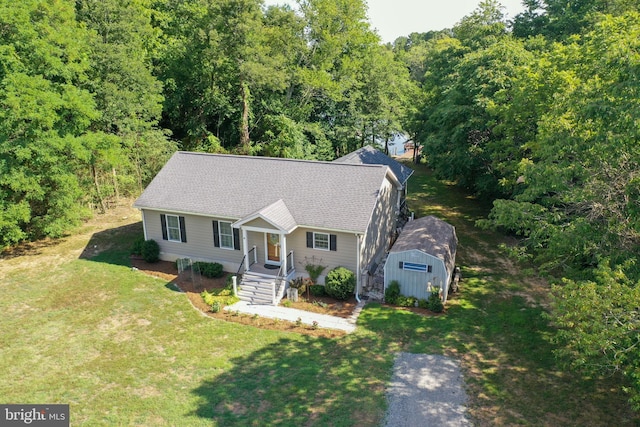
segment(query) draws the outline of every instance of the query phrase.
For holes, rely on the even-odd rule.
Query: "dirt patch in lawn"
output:
[[[294,302],[284,299],[281,304],[291,308],[317,313],[335,316],[347,319],[352,316],[358,302],[353,297],[345,301],[340,301],[327,296],[314,296],[305,294],[300,296],[297,302]]]
[[[227,274],[220,278],[211,279],[203,277],[192,278],[188,272],[179,275],[174,263],[163,261],[151,264],[133,256],[131,260],[132,267],[152,276],[160,278],[176,286],[180,291],[184,292],[193,306],[206,316],[236,323],[253,326],[265,329],[299,333],[318,337],[333,338],[345,335],[343,331],[325,329],[319,328],[315,329],[307,325],[299,325],[283,320],[252,316],[247,314],[231,311],[222,310],[216,313],[211,312],[209,307],[204,301],[200,294],[205,290],[209,291],[225,288],[227,280]],[[323,307],[307,302],[293,303],[290,308],[294,308],[342,317],[348,317],[352,314],[355,307],[355,300],[339,302],[326,297],[317,298],[326,303],[327,307]]]

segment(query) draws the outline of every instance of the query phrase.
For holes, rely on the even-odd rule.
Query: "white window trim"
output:
[[[167,240],[173,242],[177,242],[181,243],[182,239],[180,227],[180,217],[177,215],[166,214],[165,219],[166,217],[166,224]],[[178,238],[176,239],[172,239],[170,230],[172,229],[177,230]],[[177,227],[171,227],[169,218],[175,218],[177,222]]]
[[[222,249],[231,250],[235,250],[234,234],[233,231],[232,222],[222,221],[218,221],[218,227],[219,247]],[[228,224],[231,231],[230,234],[223,234],[222,231],[222,227],[221,229],[222,224]],[[223,236],[229,236],[231,239],[231,246],[224,246],[223,243]]]
[[[430,267],[426,264],[420,263],[404,262],[403,260],[403,270],[407,271],[420,272],[428,272],[428,267]],[[406,265],[409,264],[409,266]]]
[[[330,251],[331,245],[331,238],[329,233],[327,233],[313,232],[313,249],[326,251]],[[321,235],[326,236],[326,240],[327,246],[326,248],[316,246],[316,235]]]

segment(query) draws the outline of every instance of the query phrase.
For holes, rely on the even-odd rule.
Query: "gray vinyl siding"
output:
[[[433,286],[440,286],[444,295],[447,295],[450,276],[446,269],[444,263],[441,259],[417,250],[412,250],[401,252],[391,252],[388,257],[384,269],[384,284],[386,289],[393,280],[399,281],[402,296],[412,296],[421,299],[425,299],[429,297],[430,292],[427,291],[427,286],[430,281]],[[399,266],[399,262],[405,262],[432,265],[432,273],[403,270]]]
[[[179,258],[189,258],[196,260],[221,263],[227,272],[236,272],[244,255],[242,248],[242,232],[240,232],[241,250],[232,250],[214,247],[212,217],[179,214],[185,218],[185,226],[187,238],[186,243],[163,240],[162,234],[160,214],[178,215],[170,212],[165,212],[142,210],[147,235],[147,239],[154,239],[160,246],[160,259],[168,261],[173,261]],[[294,250],[294,267],[297,273],[307,274],[304,269],[305,260],[327,266],[319,280],[323,284],[324,276],[333,268],[343,266],[356,273],[357,263],[357,242],[354,234],[306,228],[298,228],[286,237],[287,252]],[[329,251],[310,248],[306,247],[306,231],[327,233],[336,235],[336,251]],[[247,245],[249,250],[255,246],[257,251],[258,263],[265,264],[265,232],[247,231]],[[231,221],[227,219],[217,219],[221,221]]]
[[[148,239],[154,239],[160,246],[160,259],[167,261],[174,261],[180,258],[189,258],[196,260],[221,263],[226,271],[236,272],[244,253],[240,250],[233,250],[215,247],[213,237],[213,218],[193,215],[178,214],[147,210],[142,210]],[[186,243],[163,240],[160,214],[177,215],[185,217],[185,226],[187,241]],[[227,219],[218,219],[222,221],[231,221]]]
[[[323,265],[327,267],[323,272],[319,279],[319,283],[324,283],[324,277],[331,269],[341,266],[347,268],[356,274],[357,264],[357,242],[355,234],[328,231],[316,229],[302,228],[298,228],[289,235],[287,239],[287,251],[294,250],[294,266],[297,273],[306,273],[304,266],[306,262],[313,263],[317,265]],[[318,232],[336,235],[336,251],[332,251],[309,248],[306,247],[306,232]]]
[[[368,227],[361,250],[361,261],[360,270],[362,271],[368,267],[373,261],[379,261],[386,250],[389,249],[390,238],[395,229],[397,222],[396,210],[398,198],[398,188],[386,179],[380,189],[379,196]]]

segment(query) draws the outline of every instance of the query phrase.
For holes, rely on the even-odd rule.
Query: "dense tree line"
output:
[[[487,0],[450,30],[396,39],[393,50],[404,60],[421,89],[422,99],[408,127],[423,147],[425,158],[438,176],[452,180],[483,197],[495,200],[490,216],[479,225],[498,228],[522,237],[520,247],[511,249],[514,254],[531,260],[555,282],[551,318],[558,327],[558,353],[574,366],[593,374],[623,373],[633,403],[640,408],[640,270],[636,260],[640,247],[640,18],[638,2],[602,0],[526,0],[527,11],[506,23],[498,2]]]
[[[404,65],[369,27],[364,0],[300,0],[298,11],[287,7],[265,7],[261,0],[0,0],[0,248],[33,238],[60,236],[94,210],[105,211],[116,198],[139,193],[175,149],[330,160],[367,143],[384,143],[397,133],[416,87]]]

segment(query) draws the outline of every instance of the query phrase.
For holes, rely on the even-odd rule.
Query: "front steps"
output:
[[[251,304],[275,305],[273,299],[273,288],[276,281],[276,278],[272,276],[267,276],[250,272],[244,272],[238,293],[238,297],[242,300]]]

